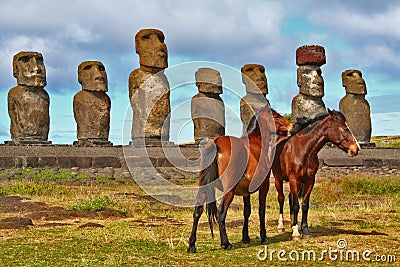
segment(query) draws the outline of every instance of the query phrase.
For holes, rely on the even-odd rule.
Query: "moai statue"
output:
[[[299,66],[297,70],[297,83],[300,89],[299,94],[292,99],[292,116],[294,120],[300,117],[304,117],[312,119],[316,117],[319,114],[326,113],[326,108],[322,98],[324,95],[324,81],[320,67],[326,63],[325,51],[324,47],[316,45],[307,45],[299,47],[296,51],[296,64]]]
[[[42,54],[37,52],[20,52],[13,56],[13,75],[17,80],[18,85],[10,90],[8,94],[8,111],[11,122],[10,129],[12,140],[4,143],[17,145],[24,144],[52,144],[48,141],[49,125],[50,121],[49,110],[50,99],[48,93],[43,89],[46,85],[46,72]]]
[[[82,85],[82,90],[75,94],[73,104],[74,115],[77,125],[77,135],[78,141],[73,142],[75,146],[112,146],[112,143],[108,141],[110,125],[110,115],[111,101],[109,97],[106,93],[108,90],[108,84],[106,71],[104,65],[98,61],[84,61],[78,67],[78,82]]]
[[[170,116],[170,90],[168,80],[164,73],[164,69],[168,67],[167,52],[167,48],[164,42],[164,35],[160,30],[154,29],[142,29],[136,34],[135,38],[136,52],[139,56],[140,60],[140,68],[132,71],[129,77],[129,94],[131,105],[133,110],[132,137],[131,145],[138,145],[142,144],[151,145],[158,145],[169,143]]]
[[[266,96],[268,93],[268,86],[267,79],[265,73],[265,69],[262,65],[254,64],[245,64],[241,69],[242,77],[242,81],[246,87],[246,95],[241,99],[240,106],[240,113],[241,119],[243,126],[243,133],[246,133],[247,128],[250,121],[257,111],[259,109],[265,106],[268,102]]]
[[[370,107],[368,102],[365,98],[367,91],[365,81],[362,77],[361,71],[357,70],[347,70],[342,73],[342,84],[345,88],[347,94],[340,100],[339,107],[340,112],[346,117],[346,121],[350,129],[359,143],[365,146],[374,146],[370,142],[372,127],[371,129]]]
[[[198,87],[199,93],[192,97],[191,104],[191,115],[194,126],[194,137],[196,144],[200,143],[203,138],[213,138],[225,135],[225,107],[223,101],[219,95],[223,93],[222,88],[222,79],[218,71],[210,68],[200,68],[195,72],[196,86]]]

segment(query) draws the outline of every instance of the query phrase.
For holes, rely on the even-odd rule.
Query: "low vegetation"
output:
[[[39,218],[33,219],[34,226],[27,229],[0,229],[0,266],[267,266],[281,266],[282,262],[278,259],[277,252],[281,250],[287,251],[285,266],[395,266],[394,257],[400,262],[399,234],[400,222],[400,180],[396,178],[368,178],[360,176],[338,177],[332,180],[322,178],[318,180],[312,195],[309,216],[310,229],[314,237],[308,240],[290,241],[289,210],[286,199],[285,206],[285,222],[286,232],[281,234],[276,231],[278,215],[277,195],[272,183],[267,202],[267,234],[270,240],[267,252],[275,251],[270,260],[269,255],[265,261],[260,261],[256,256],[266,248],[260,245],[258,221],[258,199],[256,193],[252,197],[252,214],[250,218],[250,244],[241,244],[241,234],[243,205],[241,197],[235,197],[227,216],[227,233],[236,250],[224,251],[219,245],[219,234],[212,239],[204,213],[198,231],[197,254],[186,254],[191,229],[193,208],[175,207],[164,204],[148,196],[135,184],[89,183],[84,178],[80,184],[72,174],[73,182],[67,184],[68,175],[56,178],[61,172],[45,177],[30,176],[2,179],[0,186],[0,196],[23,196],[26,202],[44,202],[62,207],[66,210],[86,211],[119,210],[128,216],[108,218],[98,217],[47,221]],[[314,250],[319,258],[323,250],[338,249],[337,241],[343,239],[348,243],[345,250],[360,251],[371,250],[371,261],[349,261],[329,258],[327,254],[322,259],[293,261],[289,257],[289,251],[300,252]],[[14,214],[0,212],[0,227],[2,219],[14,216],[28,216],[29,212]],[[90,223],[105,226],[102,228],[82,227]],[[385,256],[386,262],[377,261],[376,256]],[[285,184],[286,196],[289,186]]]
[[[375,143],[377,147],[384,148],[400,148],[400,136],[376,136],[371,138],[371,142]]]

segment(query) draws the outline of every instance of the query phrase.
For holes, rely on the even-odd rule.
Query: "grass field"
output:
[[[278,215],[277,195],[272,183],[267,202],[267,233],[270,243],[267,247],[260,245],[258,235],[257,195],[253,195],[250,228],[251,244],[241,244],[242,210],[242,199],[237,197],[228,212],[227,221],[227,231],[231,242],[236,248],[232,251],[224,251],[219,245],[219,234],[212,239],[204,213],[198,231],[197,254],[186,254],[191,229],[193,208],[185,208],[170,206],[159,202],[144,194],[136,184],[83,183],[79,185],[62,182],[25,179],[9,179],[1,181],[0,196],[24,196],[18,205],[32,205],[26,207],[42,207],[41,213],[33,218],[33,225],[23,229],[0,229],[0,266],[280,266],[284,264],[288,266],[396,266],[395,260],[400,261],[400,181],[396,178],[376,178],[353,177],[339,177],[333,180],[319,179],[313,192],[309,217],[310,229],[314,238],[300,241],[290,241],[288,204],[285,208],[286,233],[278,234],[276,230]],[[42,211],[44,206],[48,208],[55,206],[63,208],[63,212],[99,212],[89,217],[84,216],[51,218]],[[33,211],[29,209],[19,208],[15,211],[0,208],[0,227],[3,220],[12,217],[29,217]],[[105,210],[118,210],[117,215],[108,217],[100,212]],[[338,248],[339,239],[341,243],[347,242],[347,246]],[[266,250],[267,256],[264,261],[258,259],[258,255],[263,257]],[[356,261],[356,255],[356,251],[360,253],[360,261]],[[371,260],[362,259],[363,253]],[[311,251],[315,252],[315,261],[312,257]],[[298,256],[298,261],[292,261]]]

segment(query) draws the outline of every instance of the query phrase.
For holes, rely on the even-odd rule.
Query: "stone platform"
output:
[[[103,168],[107,167],[120,168],[127,168],[126,162],[129,162],[130,166],[139,167],[152,165],[156,167],[193,167],[198,166],[199,149],[195,147],[180,147],[176,146],[168,147],[154,147],[138,148],[127,146],[99,147],[76,147],[68,145],[21,146],[12,146],[0,145],[0,168],[6,168],[15,167],[19,168],[30,167],[47,167],[70,168],[74,167],[87,168]],[[360,153],[357,157],[349,158],[346,153],[337,148],[326,147],[319,152],[320,167],[326,166],[331,167],[383,167],[396,168],[400,169],[400,149],[391,149],[369,148],[362,149]]]

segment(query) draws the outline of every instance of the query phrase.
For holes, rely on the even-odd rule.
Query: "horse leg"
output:
[[[291,211],[292,231],[292,240],[299,240],[301,239],[301,235],[299,231],[298,220],[298,215],[300,208],[299,202],[298,189],[300,185],[297,181],[296,177],[292,177],[295,179],[289,179],[290,186],[290,190],[291,192],[289,196],[289,200],[291,207]]]
[[[311,238],[311,235],[308,228],[308,217],[309,203],[311,192],[313,188],[315,180],[315,177],[310,178],[312,179],[307,180],[307,181],[304,185],[303,192],[302,211],[302,217],[301,228],[303,235],[304,238]]]
[[[244,221],[242,233],[242,243],[248,243],[250,242],[250,238],[248,232],[248,225],[249,219],[251,212],[250,195],[246,196],[243,196],[244,208]]]
[[[285,196],[284,198],[283,187],[283,180],[281,180],[277,178],[275,178],[275,186],[278,193],[278,200],[280,209],[280,213],[278,221],[278,228],[277,226],[278,233],[283,233],[284,231],[284,220],[283,216],[284,202]]]
[[[268,238],[266,236],[265,217],[266,209],[266,199],[269,188],[269,176],[267,176],[267,177],[261,186],[259,190],[259,212],[260,228],[260,232],[261,244],[264,245],[268,244],[269,242]]]
[[[198,223],[204,209],[204,203],[206,198],[206,194],[200,189],[197,195],[196,200],[196,204],[193,216],[194,221],[193,222],[192,231],[189,240],[189,247],[187,251],[189,253],[195,253],[196,251],[195,243],[196,241],[196,235]]]
[[[221,242],[221,246],[223,246],[225,250],[229,250],[234,249],[233,245],[229,242],[228,237],[226,231],[225,221],[227,213],[227,211],[234,197],[234,191],[232,190],[225,194],[222,200],[219,208],[218,221],[220,233]]]

